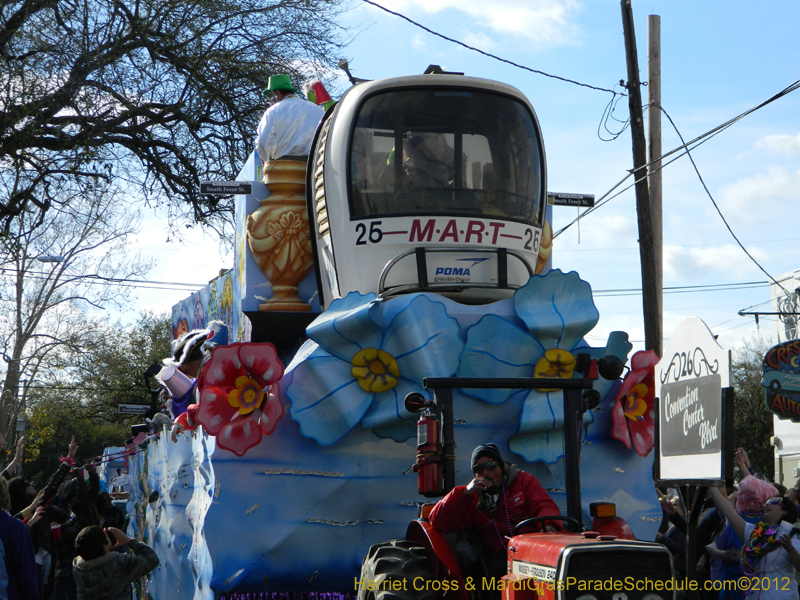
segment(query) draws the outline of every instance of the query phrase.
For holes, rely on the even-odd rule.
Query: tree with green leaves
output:
[[[119,404],[150,404],[153,399],[143,375],[147,367],[170,355],[171,321],[169,316],[145,313],[133,324],[126,327],[118,323],[98,328],[92,332],[91,340],[85,342],[80,351],[63,355],[72,368],[62,370],[52,379],[29,390],[28,429],[25,434],[31,439],[26,454],[25,474],[29,477],[45,478],[57,468],[59,457],[74,434],[80,447],[78,453],[79,461],[87,461],[102,454],[104,448],[123,445],[131,436],[130,425],[144,422],[143,415],[125,415],[118,412]]]
[[[769,441],[773,434],[773,415],[766,407],[764,401],[764,389],[760,384],[762,377],[762,361],[768,345],[762,340],[753,338],[745,341],[742,347],[734,353],[731,366],[732,376],[732,385],[735,391],[734,422],[734,446],[744,448],[748,454],[751,470],[763,477],[772,480],[774,476],[774,451]]]
[[[271,74],[290,73],[297,84],[310,75],[323,76],[338,59],[343,35],[336,21],[343,0],[146,0],[131,2],[116,0],[7,0],[0,3],[0,161],[6,168],[0,170],[0,225],[6,225],[24,210],[40,215],[70,199],[52,190],[67,181],[77,188],[94,181],[126,183],[129,198],[168,206],[171,223],[189,220],[217,226],[231,215],[232,199],[199,195],[199,179],[226,180],[233,178],[253,148],[256,125],[265,108],[262,93]]]

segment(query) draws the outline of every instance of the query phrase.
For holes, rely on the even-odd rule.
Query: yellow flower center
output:
[[[391,389],[397,385],[400,375],[399,369],[396,359],[385,351],[374,348],[365,348],[354,355],[351,361],[352,366],[351,373],[365,391],[375,393],[383,392]]]
[[[623,410],[626,417],[631,420],[636,420],[644,414],[647,409],[647,405],[643,398],[647,396],[648,390],[647,384],[639,383],[631,389],[626,396],[623,406]]]
[[[264,398],[264,394],[256,381],[246,376],[237,377],[235,384],[236,388],[229,393],[228,400],[230,406],[239,409],[239,414],[243,415],[251,413],[254,409],[259,408]]]
[[[543,357],[539,359],[534,369],[534,376],[538,378],[571,378],[573,374],[575,366],[575,357],[568,351],[556,348],[552,349],[546,351]],[[557,391],[557,388],[551,389],[540,389],[537,391],[544,392]]]

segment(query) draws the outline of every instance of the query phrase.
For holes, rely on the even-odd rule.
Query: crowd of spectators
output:
[[[772,483],[752,473],[746,451],[740,448],[735,451],[735,463],[740,475],[739,487],[727,488],[709,487],[700,511],[695,539],[697,562],[696,571],[699,582],[699,597],[703,600],[744,600],[758,595],[758,600],[797,600],[800,574],[800,528],[797,502],[800,498],[800,478],[792,488]],[[670,498],[665,490],[659,490],[664,518],[661,529],[655,540],[667,547],[673,555],[677,576],[686,576],[686,528],[685,513],[679,497]],[[740,584],[742,577],[762,582],[770,580],[771,586],[754,585],[748,592]],[[703,581],[721,582],[706,589]]]
[[[120,509],[114,506],[112,497],[101,489],[100,478],[92,461],[78,468],[74,459],[79,448],[73,435],[67,454],[46,485],[38,491],[28,480],[14,474],[24,457],[25,441],[24,435],[18,441],[14,458],[0,475],[0,600],[122,600],[130,598],[132,582],[153,570],[158,564],[158,558],[151,549],[125,535],[126,517]],[[4,448],[4,440],[0,434],[0,448]]]

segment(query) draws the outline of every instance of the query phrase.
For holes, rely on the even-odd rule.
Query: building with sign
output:
[[[772,283],[770,312],[778,313],[773,320],[772,339],[775,345],[765,357],[764,367],[765,403],[774,414],[775,481],[792,487],[800,476],[800,408],[795,404],[800,398],[800,365],[795,372],[793,362],[800,361],[800,352],[795,353],[793,341],[800,339],[800,269],[776,277],[780,285]],[[800,341],[795,345],[800,350]]]

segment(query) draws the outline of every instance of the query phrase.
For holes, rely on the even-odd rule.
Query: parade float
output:
[[[199,426],[170,441],[168,428],[130,459],[132,532],[153,546],[162,561],[146,584],[152,598],[237,598],[354,597],[362,560],[373,544],[402,537],[425,501],[411,468],[417,458],[416,416],[403,403],[410,394],[432,399],[425,378],[584,377],[575,366],[579,355],[596,360],[613,354],[629,366],[620,378],[594,380],[596,397],[579,426],[581,511],[590,523],[589,502],[610,502],[640,540],[652,540],[662,516],[652,480],[654,355],[632,352],[627,333],[613,332],[601,346],[590,347],[584,339],[599,320],[590,285],[576,273],[552,268],[552,206],[548,206],[544,146],[534,110],[522,93],[506,84],[432,70],[429,74],[361,83],[348,90],[322,118],[308,163],[280,160],[263,165],[254,153],[236,178],[244,193],[238,196],[236,254],[233,268],[173,308],[173,335],[221,321],[227,325],[228,343],[214,348],[198,379]],[[452,390],[455,482],[470,480],[470,449],[487,441],[542,482],[564,513],[566,504],[563,392],[558,389],[461,389]]]

